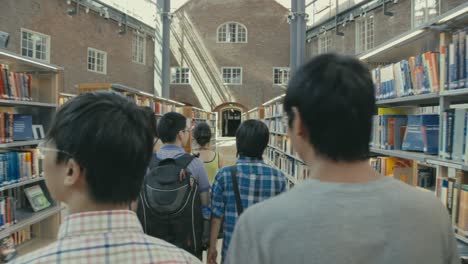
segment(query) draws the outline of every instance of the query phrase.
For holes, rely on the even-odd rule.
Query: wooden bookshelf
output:
[[[40,161],[34,151],[31,150],[43,140],[39,138],[30,140],[0,143],[0,149],[13,152],[24,150],[30,151],[33,160],[30,167],[37,166],[38,174],[22,175],[18,182],[13,182],[9,179],[10,184],[1,184],[0,189],[0,197],[15,197],[16,221],[0,227],[0,239],[6,238],[18,231],[25,228],[31,228],[31,230],[43,230],[34,234],[29,241],[19,245],[19,255],[25,254],[36,248],[44,246],[43,242],[47,240],[49,243],[55,241],[60,223],[62,207],[51,198],[42,176]],[[0,91],[0,106],[11,109],[14,114],[31,115],[33,125],[42,125],[45,133],[49,128],[58,105],[58,92],[62,87],[62,77],[63,69],[58,66],[31,59],[6,50],[0,49],[0,64],[4,65],[10,73],[25,76],[30,76],[30,84],[16,82],[16,96],[7,95],[5,90]],[[27,201],[23,188],[39,185],[52,205],[48,208],[35,213]],[[7,179],[13,176],[6,174]],[[13,89],[11,83],[8,89]]]
[[[214,147],[216,142],[217,137],[218,129],[217,130],[218,117],[217,113],[213,112],[206,111],[202,109],[196,107],[190,106],[184,106],[180,108],[180,112],[186,117],[190,127],[194,128],[198,123],[203,122],[207,123],[210,126],[212,134],[211,142],[211,146]],[[193,148],[196,146],[191,136],[189,140],[184,148],[187,153],[191,153]]]

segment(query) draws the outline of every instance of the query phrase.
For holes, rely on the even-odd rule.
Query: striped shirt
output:
[[[245,157],[241,157],[236,161],[237,176],[241,200],[244,210],[254,204],[261,202],[286,190],[286,180],[284,174],[280,171],[266,164],[262,160]],[[233,188],[230,167],[225,167],[220,170],[216,176],[212,188],[212,216],[219,218],[224,217],[224,236],[222,252],[223,259],[225,257],[238,216],[236,206],[235,194]]]
[[[164,264],[201,263],[198,259],[186,252],[162,240],[145,235],[137,217],[133,212],[125,210],[114,210],[110,211],[94,211],[69,215],[61,225],[58,236],[58,241],[44,248],[20,258],[16,259],[11,263],[32,263],[39,264],[62,263],[66,264],[81,263],[95,264],[100,263],[126,263],[153,263]]]

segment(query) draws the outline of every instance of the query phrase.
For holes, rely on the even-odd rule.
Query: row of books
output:
[[[198,110],[196,111],[192,111],[192,118],[197,119],[212,120],[213,118],[211,113],[199,111]]]
[[[276,117],[281,116],[284,114],[283,103],[281,102],[276,102],[276,103],[269,105],[265,107],[265,118]]]
[[[8,228],[10,226],[16,223],[17,202],[15,197],[9,196],[3,196],[5,197],[0,197],[0,229]]]
[[[22,181],[32,179],[40,176],[42,171],[42,163],[39,158],[37,149],[26,149],[21,152],[6,152],[0,153],[0,186],[3,186],[16,183]]]
[[[299,181],[305,180],[310,178],[310,169],[302,162],[288,156],[287,156],[280,152],[272,148],[268,148],[266,153],[267,159],[271,164],[283,172],[283,173],[292,177]]]
[[[267,119],[266,118],[265,123],[268,127],[270,131],[271,132],[287,134],[288,128],[280,118],[276,118],[274,119]]]
[[[155,102],[155,104],[154,108],[155,114],[162,115],[169,112],[177,112],[177,108],[176,105],[172,104],[170,104],[162,102]]]
[[[270,135],[269,141],[269,145],[272,146],[273,146],[278,149],[289,155],[295,155],[295,151],[294,150],[290,139],[288,136],[278,135],[272,134],[274,135]]]
[[[467,32],[468,28],[466,28],[461,30],[454,32],[451,37],[445,32],[440,33],[440,72],[440,76],[441,90],[467,88],[468,68],[467,66],[468,62],[468,52],[467,54],[468,37]]]
[[[33,234],[32,230],[32,226],[28,226],[10,235],[11,240],[12,239],[14,246],[18,246],[25,243],[26,242],[30,241],[33,237],[32,234]]]
[[[445,159],[448,159],[456,161],[463,161],[468,162],[467,135],[466,131],[468,123],[468,109],[460,108],[455,109],[448,109],[443,112],[442,119],[443,124],[442,125],[443,134],[442,141],[442,147],[439,153],[439,156]]]
[[[140,106],[149,107],[154,110],[155,114],[163,115],[164,114],[170,112],[176,112],[177,108],[175,104],[171,104],[169,103],[156,101],[156,99],[150,97],[138,95],[134,93],[126,92],[122,92],[122,95],[123,94]]]
[[[439,115],[431,114],[424,114],[422,115],[380,115],[374,116],[373,123],[373,129],[371,135],[371,146],[376,148],[392,150],[399,150],[423,152],[427,154],[438,155],[439,126]]]
[[[407,160],[393,157],[376,157],[369,160],[370,164],[373,168],[376,171],[380,174],[385,176],[392,177],[408,184],[412,184],[413,178],[412,161]]]
[[[13,72],[9,70],[9,66],[5,64],[0,64],[0,98],[3,99],[19,100],[24,101],[30,101],[32,98],[32,74],[19,73]]]
[[[465,237],[468,230],[468,185],[466,179],[465,173],[461,171],[456,171],[457,177],[455,178],[445,177],[441,177],[437,178],[436,191],[437,196],[441,200],[442,204],[446,207],[452,219],[453,224],[457,226],[464,234]],[[460,174],[462,176],[460,179]]]
[[[18,141],[33,140],[34,138],[32,126],[33,126],[33,117],[30,115],[15,114],[15,109],[12,107],[0,107],[0,143],[9,143],[14,141]]]
[[[405,96],[429,93],[435,93],[439,92],[438,53],[431,52],[427,52],[417,56],[412,56],[407,60],[403,60],[399,62],[374,69],[371,72],[375,87],[376,98],[379,100]]]

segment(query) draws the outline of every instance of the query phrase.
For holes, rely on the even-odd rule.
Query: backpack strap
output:
[[[183,168],[186,169],[195,158],[194,156],[186,153],[175,159],[176,163],[177,164]]]
[[[152,159],[150,160],[149,169],[151,170],[153,168],[157,167],[161,161],[162,160],[157,157],[157,153],[154,153]]]
[[[235,193],[236,205],[237,211],[239,217],[241,215],[243,211],[243,207],[241,201],[239,188],[237,178],[236,167],[238,166],[234,165],[230,167],[232,181],[234,193]]]

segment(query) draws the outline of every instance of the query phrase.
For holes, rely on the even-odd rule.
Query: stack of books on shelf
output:
[[[174,104],[170,104],[163,102],[155,102],[155,106],[154,111],[155,109],[155,114],[162,115],[163,115],[169,112],[176,112],[176,107]]]
[[[31,101],[32,97],[32,74],[19,73],[13,72],[9,70],[9,66],[4,64],[0,64],[0,98],[3,99],[17,100],[26,101]]]
[[[265,116],[266,118],[279,117],[283,116],[284,113],[283,108],[283,103],[281,102],[276,102],[276,103],[266,106],[265,107]]]
[[[397,109],[393,109],[393,113],[389,112],[382,112],[373,118],[373,126],[371,136],[371,147],[388,150],[398,150],[422,152],[431,155],[438,155],[439,123],[439,114],[417,114],[407,115]],[[425,112],[427,111],[421,108],[420,112]]]
[[[9,226],[14,225],[17,221],[17,211],[16,204],[17,202],[15,198],[10,196],[3,196],[5,197],[0,197],[0,229],[8,228]]]
[[[39,158],[37,149],[25,149],[20,152],[0,152],[0,186],[4,186],[28,180],[33,179],[40,176],[42,171],[42,163]]]
[[[413,180],[412,161],[407,160],[398,158],[390,157],[378,157],[374,158],[371,158],[370,161],[371,166],[380,174],[385,176],[392,177],[408,184],[412,184]]]
[[[270,132],[275,133],[286,134],[288,129],[286,125],[284,123],[281,118],[275,118],[273,119],[269,119],[265,120],[265,123],[268,127],[270,131]]]
[[[19,246],[29,241],[33,238],[32,235],[33,234],[32,230],[32,226],[28,226],[28,227],[21,229],[18,231],[10,235],[10,236],[12,239],[15,246]]]
[[[435,93],[439,92],[438,53],[432,52],[427,52],[393,64],[378,67],[371,71],[372,76],[375,86],[376,99],[380,100],[406,96],[430,93]]]
[[[304,180],[310,178],[310,171],[308,167],[301,161],[297,159],[290,156],[285,155],[273,148],[268,148],[266,152],[266,157],[270,164],[274,166],[280,170],[290,178],[294,178],[296,182]]]
[[[468,62],[467,47],[468,43],[467,28],[454,32],[451,36],[445,32],[440,33],[440,70],[441,90],[450,90],[455,89],[468,88],[467,82],[468,72],[468,68],[467,66]]]
[[[448,109],[443,112],[442,117],[442,131],[443,135],[442,140],[442,148],[439,152],[439,156],[444,159],[462,162],[468,162],[467,135],[466,131],[468,122],[468,113],[466,108],[458,108],[454,109]]]

